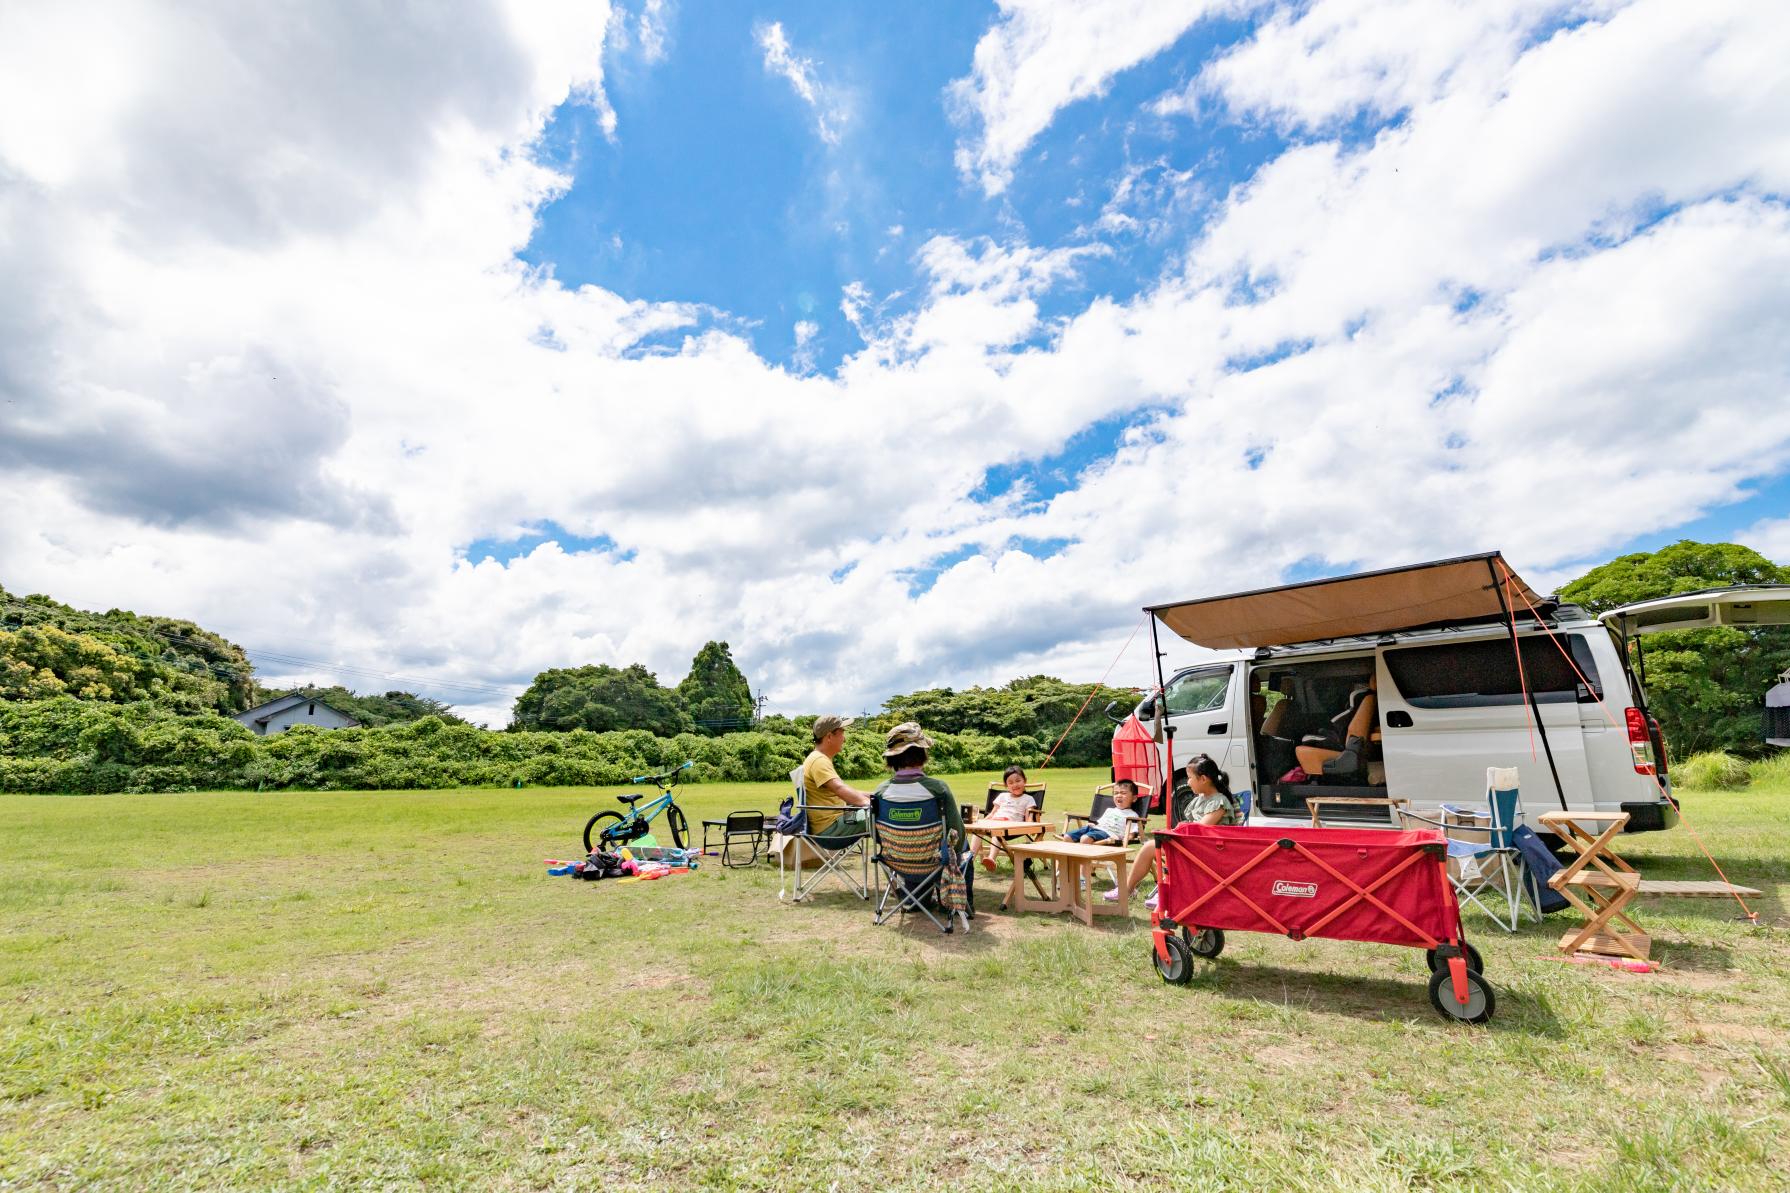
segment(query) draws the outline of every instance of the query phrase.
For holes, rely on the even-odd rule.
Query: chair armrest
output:
[[[1069,813],[1065,813],[1064,818],[1066,822],[1073,821],[1084,823],[1090,822],[1092,818],[1084,814]]]

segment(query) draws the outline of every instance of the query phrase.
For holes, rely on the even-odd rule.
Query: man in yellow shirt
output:
[[[811,835],[818,838],[859,836],[868,830],[864,814],[844,814],[822,810],[828,808],[867,808],[871,802],[869,794],[854,789],[840,778],[835,768],[834,759],[843,747],[846,731],[854,719],[829,714],[818,717],[813,725],[814,749],[804,760],[802,772]]]

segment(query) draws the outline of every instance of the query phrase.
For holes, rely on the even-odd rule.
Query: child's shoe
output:
[[[1159,892],[1154,892],[1143,902],[1146,909],[1152,912],[1157,911],[1159,900]]]
[[[983,856],[981,863],[984,869],[989,872],[994,872],[997,868],[994,860]]]

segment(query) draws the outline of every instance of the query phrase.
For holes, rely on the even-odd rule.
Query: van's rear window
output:
[[[1592,682],[1589,693],[1553,639],[1545,637],[1520,638],[1524,674],[1520,679],[1515,654],[1507,638],[1386,650],[1386,664],[1401,697],[1416,707],[1468,707],[1519,703],[1522,699],[1522,678],[1526,679],[1539,702],[1589,701],[1603,694],[1589,645],[1580,634],[1560,635],[1560,642],[1569,645],[1579,671]]]

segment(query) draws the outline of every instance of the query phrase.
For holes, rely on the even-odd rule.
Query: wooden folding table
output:
[[[1130,915],[1129,871],[1125,864],[1129,852],[1122,846],[1086,844],[1061,840],[1033,842],[1013,842],[1008,845],[1009,854],[1016,859],[1014,876],[1004,906],[1014,911],[1069,912],[1090,927],[1095,915]],[[1025,893],[1021,862],[1035,860],[1049,865],[1052,878],[1052,894],[1034,899]],[[1112,862],[1118,871],[1119,886],[1116,900],[1110,901],[1093,897],[1090,882],[1094,866]]]
[[[1623,831],[1629,819],[1628,813],[1579,810],[1543,813],[1538,820],[1578,854],[1570,864],[1549,878],[1549,884],[1588,918],[1586,924],[1561,936],[1558,948],[1568,956],[1582,952],[1648,961],[1650,938],[1624,910],[1641,889],[1642,880],[1637,872],[1611,850],[1610,841]],[[1617,931],[1614,923],[1629,928],[1628,932]]]

